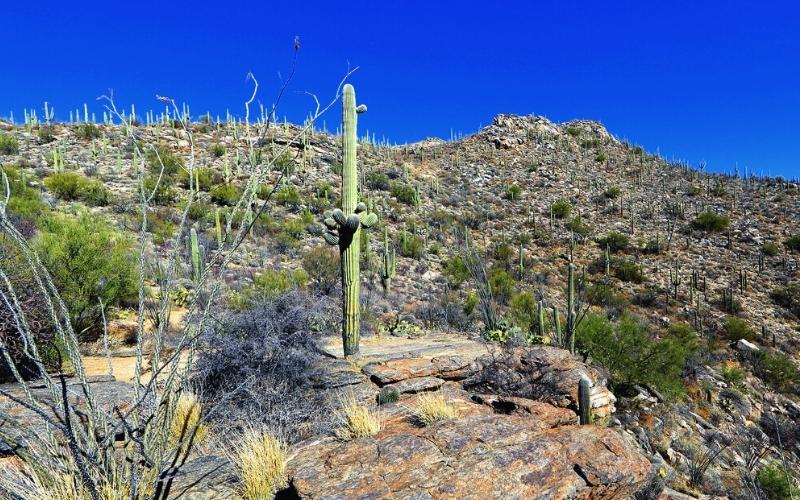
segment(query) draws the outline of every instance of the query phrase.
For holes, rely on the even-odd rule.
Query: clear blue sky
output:
[[[249,90],[244,77],[251,69],[262,83],[264,102],[271,102],[279,86],[277,72],[288,70],[295,34],[302,40],[297,73],[280,113],[301,121],[311,106],[304,90],[328,97],[349,63],[361,68],[353,78],[358,97],[371,110],[360,119],[361,128],[402,143],[433,135],[448,138],[451,130],[471,133],[499,112],[542,114],[557,122],[581,117],[600,120],[615,134],[673,158],[708,162],[710,168],[727,170],[736,165],[794,177],[800,175],[800,11],[789,2],[622,1],[618,2],[404,2],[314,1],[136,2],[132,1],[76,2],[44,0],[5,2],[0,13],[0,31],[5,49],[0,64],[0,115],[21,118],[23,107],[41,107],[45,99],[54,105],[60,119],[87,101],[99,112],[95,97],[112,87],[121,104],[135,103],[138,111],[161,107],[153,98],[157,93],[190,103],[193,112],[240,112]],[[327,124],[338,122],[338,110],[328,116]]]

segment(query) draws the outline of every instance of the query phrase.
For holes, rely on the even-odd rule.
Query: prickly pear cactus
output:
[[[357,140],[357,114],[366,111],[366,106],[362,105],[356,107],[354,87],[348,84],[343,87],[342,186],[342,206],[327,214],[324,223],[327,229],[323,236],[327,244],[338,245],[340,253],[343,299],[343,313],[342,332],[344,352],[345,356],[359,355],[360,303],[360,268],[359,264],[360,250],[360,228],[369,228],[378,222],[377,214],[368,213],[366,205],[358,202],[356,154]]]

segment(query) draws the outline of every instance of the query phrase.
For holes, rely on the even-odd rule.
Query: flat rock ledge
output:
[[[425,428],[405,428],[399,432],[386,430],[373,437],[344,442],[329,438],[307,442],[296,447],[289,463],[291,496],[313,499],[388,498],[425,499],[497,498],[554,499],[624,498],[643,488],[650,476],[651,464],[625,436],[608,427],[567,425],[553,428],[538,418],[508,414],[488,414],[450,420]]]

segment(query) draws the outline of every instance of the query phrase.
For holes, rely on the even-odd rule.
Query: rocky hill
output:
[[[780,498],[767,492],[766,470],[789,482],[800,466],[800,289],[797,265],[800,248],[800,185],[784,179],[712,174],[667,160],[614,137],[600,123],[580,120],[557,125],[542,117],[498,115],[492,124],[463,139],[394,146],[363,140],[358,148],[360,195],[381,219],[362,243],[364,324],[365,360],[354,366],[328,354],[318,391],[355,391],[361,401],[372,401],[389,386],[396,388],[399,400],[384,406],[386,423],[376,436],[344,443],[323,432],[306,434],[290,449],[288,494],[311,498],[350,497],[455,498],[505,495],[522,498],[585,498],[714,496]],[[318,301],[338,302],[336,277],[308,257],[323,243],[323,213],[339,203],[341,139],[322,131],[301,133],[299,126],[274,124],[257,141],[255,151],[266,158],[289,147],[262,177],[263,193],[249,212],[253,230],[223,270],[224,287],[218,309],[236,308],[258,285],[265,270],[314,290]],[[2,167],[40,194],[50,211],[101,213],[130,238],[137,237],[138,159],[122,126],[80,124],[24,127],[3,124],[0,132],[17,146],[0,149]],[[240,221],[226,219],[253,166],[241,126],[193,123],[191,137],[178,125],[136,126],[139,141],[159,146],[162,159],[201,169],[195,181],[179,173],[150,210],[146,246],[147,261],[167,265],[175,248],[171,240],[191,181],[199,186],[198,200],[187,215],[198,236],[202,260],[211,261],[220,239]],[[446,390],[459,410],[457,417],[426,428],[409,424],[406,411],[426,392]],[[557,323],[565,321],[568,264],[575,267],[580,331],[576,357],[559,348]],[[465,248],[477,249],[485,267],[499,324],[487,325],[480,288],[464,259]],[[116,354],[124,353],[132,330],[130,306],[121,304],[109,320]],[[591,378],[595,425],[577,426],[579,375]],[[192,294],[192,251],[178,247],[181,289]],[[9,207],[32,239],[40,229],[31,214]],[[194,464],[227,471],[221,454],[209,451]],[[447,342],[464,342],[453,352],[428,351]],[[397,255],[394,274],[383,268],[385,256]],[[82,350],[96,354],[102,345],[88,339]],[[98,183],[94,189],[64,186],[70,182]],[[436,364],[447,357],[458,366],[446,368]],[[53,178],[69,173],[81,181]],[[321,332],[336,336],[335,326]]]

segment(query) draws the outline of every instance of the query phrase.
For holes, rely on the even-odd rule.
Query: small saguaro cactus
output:
[[[577,322],[575,307],[575,293],[574,276],[575,268],[574,264],[570,261],[568,268],[567,304],[567,330],[566,332],[569,343],[569,349],[572,354],[575,354],[576,320]]]
[[[381,283],[385,293],[389,293],[391,286],[391,279],[395,276],[396,268],[396,254],[394,248],[390,249],[388,234],[388,228],[384,228],[383,254],[381,272]]]
[[[342,188],[341,207],[327,214],[324,223],[328,230],[322,235],[328,244],[339,245],[343,299],[343,312],[342,333],[344,356],[359,355],[360,306],[360,227],[368,228],[376,224],[378,219],[375,213],[368,213],[366,204],[358,202],[356,155],[357,139],[357,114],[366,111],[366,106],[362,105],[356,107],[354,87],[346,83],[343,89],[342,175]]]
[[[579,382],[578,399],[578,408],[580,423],[580,425],[587,425],[592,423],[591,399],[590,394],[590,381],[587,377],[582,376]]]
[[[192,274],[192,278],[195,282],[199,282],[200,280],[202,270],[201,267],[201,258],[197,232],[195,228],[191,228],[190,233],[190,248],[191,254]]]

